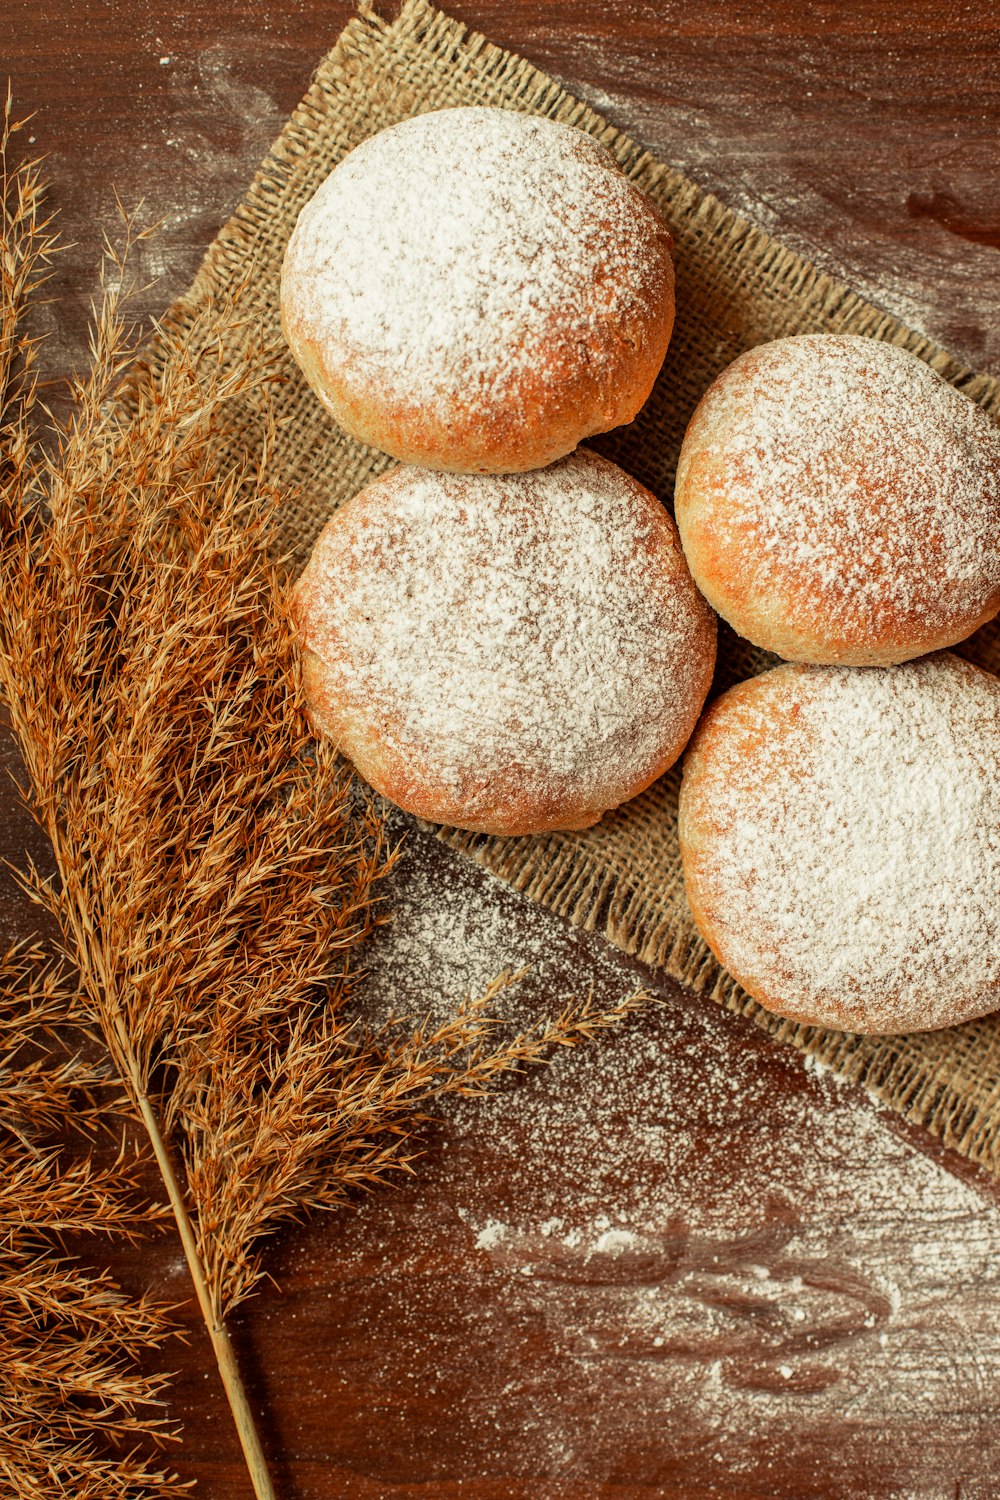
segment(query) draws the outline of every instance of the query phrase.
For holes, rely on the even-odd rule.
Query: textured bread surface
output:
[[[861,1033],[896,1033],[955,1025],[1000,1008],[1000,680],[947,652],[902,666],[878,669],[783,666],[737,685],[715,702],[702,719],[686,757],[679,806],[680,845],[688,900],[698,928],[717,957],[760,1004],[793,1020]]]
[[[466,829],[506,834],[585,827],[646,787],[676,760],[691,734],[710,684],[715,658],[715,619],[691,581],[672,520],[654,496],[610,462],[583,449],[552,467],[525,475],[459,476],[401,466],[367,486],[328,522],[296,587],[293,610],[306,655],[306,687],[313,718],[379,791],[410,812]]]
[[[301,212],[287,249],[281,279],[282,325],[288,345],[322,403],[347,433],[404,461],[443,470],[486,472],[521,471],[541,467],[569,453],[584,438],[631,421],[648,396],[664,358],[673,324],[671,238],[658,211],[597,141],[572,127],[501,109],[465,108],[420,115],[363,141],[337,166]]]
[[[891,664],[962,641],[1000,611],[1000,432],[988,416],[919,359],[894,345],[849,335],[806,335],[776,341],[745,352],[720,374],[701,400],[686,431],[676,474],[676,517],[692,573],[711,604],[742,636],[786,659],[816,663]]]

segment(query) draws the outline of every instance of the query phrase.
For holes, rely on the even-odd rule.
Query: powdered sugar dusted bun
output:
[[[335,740],[375,788],[406,809],[429,819],[492,833],[515,834],[589,826],[607,810],[640,792],[676,760],[691,733],[712,679],[716,623],[689,576],[674,525],[659,501],[615,465],[582,449],[553,467],[525,475],[458,476],[402,466],[368,485],[329,521],[294,592],[294,613],[306,654],[307,692],[315,723]]]
[[[632,420],[652,388],[667,348],[673,321],[673,276],[670,234],[653,203],[625,177],[608,151],[584,132],[549,120],[492,108],[461,108],[417,116],[367,139],[345,158],[302,211],[285,255],[281,288],[283,324],[289,347],[321,400],[348,433],[405,461],[445,470],[484,472],[521,471],[543,466],[571,451],[582,438]]]
[[[961,641],[1000,610],[1000,433],[989,417],[916,357],[893,345],[853,336],[804,335],[760,346],[741,355],[717,378],[696,409],[683,443],[676,483],[676,517],[691,570],[708,600],[740,634],[787,659],[817,663],[890,664]]]
[[[795,1020],[864,1033],[894,1033],[951,1026],[1000,1007],[1000,680],[946,652],[901,667],[876,669],[783,666],[730,689],[705,714],[686,757],[680,803],[680,841],[688,898],[699,930],[722,963],[763,1006]]]

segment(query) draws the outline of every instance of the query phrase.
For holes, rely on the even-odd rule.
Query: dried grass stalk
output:
[[[133,1169],[123,1157],[109,1167],[95,1167],[88,1149],[76,1155],[65,1142],[93,1121],[104,1079],[64,1046],[74,1019],[75,996],[64,972],[38,948],[0,956],[0,1218],[0,1491],[23,1500],[140,1500],[182,1495],[186,1491],[152,1454],[150,1446],[172,1436],[161,1415],[164,1376],[142,1373],[136,1362],[170,1332],[163,1312],[145,1299],[129,1299],[107,1273],[90,1271],[59,1248],[61,1235],[135,1236],[156,1216],[137,1199]],[[57,1132],[63,1139],[59,1146],[48,1144]]]
[[[628,1014],[637,996],[606,1014],[578,1005],[514,1038],[496,1033],[491,991],[439,1027],[393,1024],[372,1033],[349,1014],[358,950],[377,919],[377,884],[392,862],[382,822],[330,747],[313,741],[303,708],[299,663],[286,615],[287,573],[275,558],[277,500],[266,484],[267,451],[220,471],[214,457],[232,403],[265,403],[276,366],[271,352],[235,340],[239,301],[208,310],[186,331],[160,329],[157,367],[138,362],[125,311],[128,251],[109,255],[87,377],[74,383],[72,419],[48,452],[37,440],[32,347],[22,319],[48,254],[37,180],[30,169],[4,181],[18,199],[5,222],[0,360],[4,532],[0,570],[0,682],[26,763],[25,797],[53,844],[57,875],[30,874],[31,891],[56,920],[87,1006],[146,1131],[169,1198],[259,1496],[273,1494],[226,1330],[226,1314],[254,1289],[262,1273],[260,1241],[278,1225],[307,1209],[333,1206],[408,1162],[421,1113],[444,1092],[480,1090],[502,1070],[529,1063]]]

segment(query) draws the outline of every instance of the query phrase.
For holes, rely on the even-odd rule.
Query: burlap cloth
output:
[[[678,318],[667,360],[652,396],[635,423],[593,443],[669,503],[676,457],[689,414],[716,373],[746,347],[784,335],[814,331],[852,332],[895,342],[921,356],[990,412],[1000,414],[1000,382],[965,370],[939,348],[804,261],[643,150],[525,61],[492,45],[422,0],[409,0],[392,23],[365,9],[347,26],[268,155],[237,211],[210,248],[192,286],[168,317],[185,324],[200,303],[238,287],[249,327],[279,340],[278,279],[283,251],[299,210],[336,163],[364,137],[417,112],[458,105],[494,105],[543,114],[585,129],[605,143],[631,178],[658,203],[676,239]],[[996,1171],[1000,1117],[1000,1015],[946,1031],[884,1038],[859,1037],[786,1023],[761,1010],[717,964],[692,927],[680,875],[675,813],[679,767],[655,786],[587,832],[503,840],[442,829],[442,837],[542,904],[666,972],[692,989],[707,993],[846,1077],[862,1081],[879,1099]],[[281,422],[270,475],[293,495],[286,512],[288,541],[301,559],[330,511],[391,462],[343,435],[325,415],[290,360],[278,401]],[[718,688],[754,673],[773,661],[722,628]],[[994,625],[966,643],[965,655],[1000,672],[1000,631]],[[239,414],[226,439],[231,453],[258,448],[262,436],[250,411]]]

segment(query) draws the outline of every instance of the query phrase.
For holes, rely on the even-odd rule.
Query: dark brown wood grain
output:
[[[651,1500],[656,1497],[780,1500],[984,1500],[1000,1492],[1000,1210],[993,1185],[935,1145],[705,1001],[662,986],[663,1007],[621,1034],[503,1088],[495,1100],[456,1107],[427,1133],[425,1159],[398,1189],[280,1237],[270,1259],[276,1283],[247,1308],[236,1332],[281,1495],[299,1500]],[[1000,223],[995,173],[1000,100],[1000,11],[994,4],[906,3],[523,3],[454,5],[457,16],[529,57],[699,183],[979,368],[1000,371]],[[136,306],[148,317],[180,292],[351,9],[317,0],[141,5],[134,0],[3,0],[0,35],[18,112],[34,111],[34,149],[48,153],[53,197],[68,241],[47,319],[53,373],[81,362],[102,234],[116,224],[115,194],[163,227],[142,249],[149,286]],[[568,932],[416,832],[397,887],[398,926],[372,949],[367,1005],[444,1006],[494,958],[527,957],[538,969],[512,1003],[524,1017],[571,989],[630,985],[635,975],[596,940]],[[185,1429],[178,1465],[210,1500],[245,1500],[248,1485],[176,1244],[169,1236],[113,1258],[128,1283],[180,1303],[187,1342],[173,1346],[173,1410]],[[0,842],[10,858],[32,846],[31,828],[5,793]],[[3,935],[26,931],[33,918],[8,881],[0,894]]]

